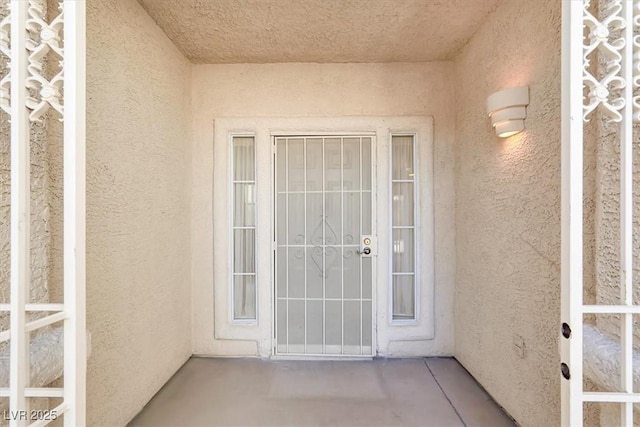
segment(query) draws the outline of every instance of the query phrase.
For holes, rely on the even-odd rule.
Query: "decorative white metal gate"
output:
[[[597,5],[588,0],[575,1],[563,1],[562,84],[562,303],[561,327],[562,423],[566,426],[583,425],[585,405],[591,402],[614,403],[620,405],[620,425],[633,426],[633,403],[640,403],[640,393],[635,393],[633,387],[633,365],[634,347],[633,314],[640,314],[640,306],[634,304],[633,271],[633,197],[633,144],[638,135],[635,124],[640,116],[638,90],[640,83],[640,38],[637,34],[640,29],[640,0],[622,0],[600,1]],[[606,137],[616,138],[619,151],[619,294],[615,304],[584,304],[583,229],[585,123],[595,117],[607,126],[615,124],[613,132]],[[619,334],[620,342],[611,349],[619,354],[618,367],[611,372],[619,371],[619,386],[613,390],[597,391],[584,391],[585,360],[589,358],[589,346],[585,318],[608,315],[620,322]]]
[[[368,136],[320,137],[275,137],[277,158],[276,169],[276,354],[372,356],[372,329],[372,257],[376,244],[372,234],[372,175],[371,171],[372,137]]]
[[[11,260],[10,304],[1,305],[0,310],[10,314],[10,330],[0,332],[0,342],[10,340],[10,387],[0,390],[1,395],[9,398],[9,409],[3,413],[11,426],[41,426],[63,417],[65,426],[84,426],[85,421],[86,326],[85,321],[85,123],[86,105],[85,96],[86,17],[84,0],[64,0],[54,18],[49,21],[43,1],[25,0],[0,0],[0,8],[9,6],[9,12],[0,23],[0,56],[5,55],[10,65],[10,73],[0,77],[0,115],[7,114],[11,124]],[[30,147],[31,143],[30,124],[39,121],[52,108],[51,117],[64,120],[64,178],[64,304],[31,304],[30,299],[30,214]],[[58,322],[64,323],[64,371],[63,388],[33,387],[30,383],[30,337],[32,332]],[[62,403],[49,411],[30,411],[28,399],[35,397],[62,398]],[[52,75],[48,74],[58,62],[61,67]],[[30,315],[37,312],[43,314],[33,321]],[[45,61],[52,67],[44,67]]]

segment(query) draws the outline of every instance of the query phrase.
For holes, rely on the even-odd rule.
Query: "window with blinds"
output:
[[[233,136],[232,141],[232,157],[231,161],[232,169],[231,188],[232,200],[231,206],[232,226],[232,233],[230,253],[232,257],[232,284],[233,320],[240,321],[256,321],[256,311],[257,301],[255,243],[256,226],[255,191],[255,138],[251,136]]]
[[[392,192],[391,223],[392,245],[391,249],[392,257],[391,263],[392,285],[392,316],[393,321],[416,320],[416,217],[415,212],[416,204],[415,155],[415,135],[393,135],[391,142],[391,180]]]

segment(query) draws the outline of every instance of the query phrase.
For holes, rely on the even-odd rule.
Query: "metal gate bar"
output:
[[[9,5],[9,16],[0,22],[0,54],[7,56],[10,63],[10,75],[0,76],[0,109],[11,118],[11,256],[10,303],[0,305],[0,311],[10,313],[10,330],[0,332],[0,341],[10,340],[10,388],[0,389],[0,396],[9,396],[9,409],[8,418],[10,426],[43,426],[62,416],[66,427],[85,425],[86,347],[85,302],[85,217],[86,13],[85,0],[65,0],[60,3],[60,12],[54,19],[47,20],[45,10],[41,3],[33,0],[5,0],[0,7]],[[30,304],[30,141],[30,123],[41,121],[44,113],[54,109],[64,121],[63,135],[64,201],[64,304]],[[30,387],[29,333],[62,320],[64,327],[64,388]],[[29,412],[28,397],[63,397],[63,402],[48,412],[52,414],[49,418],[34,419]],[[61,71],[50,79],[42,74],[42,63],[49,53],[63,63]],[[28,322],[28,312],[49,312],[47,316]],[[64,108],[62,102],[62,88],[64,88]]]
[[[584,404],[588,402],[620,403],[620,421],[623,426],[633,426],[633,403],[640,403],[640,393],[633,392],[633,314],[640,314],[640,307],[633,304],[633,129],[639,118],[640,99],[633,93],[639,89],[640,65],[634,62],[634,56],[640,55],[640,40],[634,38],[634,32],[640,23],[640,0],[611,0],[608,4],[600,3],[597,15],[593,11],[589,0],[562,2],[562,243],[562,312],[561,339],[562,424],[566,426],[583,425]],[[619,125],[617,137],[620,149],[620,304],[608,305],[583,305],[583,167],[584,123],[596,113]],[[620,316],[620,392],[584,392],[583,387],[583,323],[585,314],[614,314]],[[600,54],[604,57],[606,73],[592,73],[590,60]]]

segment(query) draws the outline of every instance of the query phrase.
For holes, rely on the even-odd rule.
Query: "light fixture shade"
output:
[[[491,119],[497,135],[500,137],[507,137],[518,133],[524,129],[524,119],[526,119],[526,107],[529,103],[529,87],[525,86],[506,89],[495,93],[489,96],[487,100],[487,112]]]
[[[500,122],[495,125],[495,130],[497,135],[502,138],[511,136],[516,134],[524,130],[524,120],[508,120]]]

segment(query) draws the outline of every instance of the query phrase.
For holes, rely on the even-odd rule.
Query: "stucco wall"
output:
[[[453,347],[454,231],[453,141],[454,137],[453,64],[449,62],[432,63],[354,64],[280,64],[196,65],[193,69],[193,113],[194,125],[192,219],[192,281],[194,354],[256,354],[256,342],[218,340],[212,348],[213,326],[213,230],[212,209],[214,203],[228,203],[213,199],[213,135],[214,119],[221,117],[326,117],[353,116],[434,116],[435,266],[435,340],[404,343],[404,351],[433,354],[451,354]],[[214,185],[228,185],[223,181]]]
[[[505,0],[474,36],[455,61],[456,113],[456,265],[456,357],[522,426],[558,425],[560,421],[559,359],[557,342],[560,302],[560,31],[561,2],[555,0],[531,1]],[[508,139],[497,139],[487,116],[485,104],[487,96],[498,90],[519,85],[530,85],[530,103],[524,132]],[[524,359],[516,346],[524,339]]]
[[[121,426],[128,422],[185,361],[191,355],[190,332],[190,133],[190,65],[135,0],[89,0],[88,4],[87,99],[87,323],[92,335],[93,350],[88,362],[87,389],[88,426]]]

